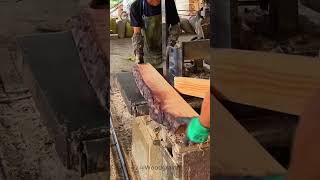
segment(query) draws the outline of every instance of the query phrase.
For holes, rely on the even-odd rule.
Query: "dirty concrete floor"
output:
[[[135,179],[134,175],[135,167],[132,163],[131,154],[131,124],[134,119],[134,117],[130,115],[129,111],[127,110],[116,81],[116,74],[122,72],[130,72],[133,66],[134,62],[128,59],[132,55],[132,51],[131,40],[129,37],[124,39],[110,39],[110,78],[111,84],[110,99],[110,108],[112,116],[113,124],[115,129],[115,133],[117,134],[119,142],[123,150],[124,155],[126,160],[128,171],[131,178]],[[119,164],[117,171],[111,171],[111,178],[118,179],[122,177],[120,173]],[[113,164],[119,163],[117,154],[113,150],[112,156],[116,161],[110,162]]]
[[[73,172],[66,170],[59,159],[54,147],[54,140],[49,135],[47,130],[42,121],[33,101],[32,97],[29,92],[13,93],[6,93],[4,89],[4,85],[8,85],[1,82],[0,85],[0,140],[1,144],[0,149],[0,158],[4,173],[8,179],[33,179],[37,180],[44,179],[79,179],[79,177]],[[0,54],[0,67],[4,60],[5,54]],[[6,98],[13,99],[11,98],[20,98],[20,99],[7,102],[2,100]],[[13,81],[9,82],[13,84],[17,82]],[[2,48],[7,45],[2,44]]]
[[[101,180],[107,178],[105,173],[98,173],[83,177],[82,179],[78,173],[72,170],[68,170],[61,162],[55,149],[54,139],[52,139],[42,119],[41,119],[30,92],[7,93],[5,87],[19,84],[19,86],[24,87],[21,80],[20,74],[16,74],[16,78],[9,79],[5,84],[0,80],[0,160],[1,170],[7,179],[20,180],[64,180],[68,179],[73,180]],[[6,59],[3,58],[7,56],[4,53],[0,54],[0,66],[5,64]],[[1,48],[5,48],[11,43],[1,44]],[[14,48],[9,47],[11,53],[14,54]],[[13,56],[11,56],[10,61],[14,61]],[[5,80],[3,75],[1,79]],[[4,68],[0,68],[3,72]]]

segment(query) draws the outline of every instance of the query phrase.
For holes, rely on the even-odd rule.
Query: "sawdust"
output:
[[[50,137],[46,128],[43,124],[31,98],[27,98],[6,104],[0,104],[0,141],[1,143],[0,152],[3,168],[8,179],[33,179],[35,180],[39,179],[80,179],[72,172],[70,172],[65,169],[59,159],[54,146],[54,140]]]
[[[118,140],[124,153],[128,170],[131,175],[137,174],[137,170],[133,163],[133,159],[131,157],[132,132],[132,122],[134,121],[134,117],[130,115],[129,111],[128,111],[124,101],[119,90],[116,85],[115,78],[111,78],[111,84],[110,103],[111,109],[110,107],[113,123],[114,123],[115,133],[117,134]],[[138,178],[136,177],[131,177],[134,178]]]
[[[125,178],[121,175],[119,171],[121,167],[120,166],[119,160],[118,160],[116,155],[116,151],[113,145],[111,145],[110,158],[110,180],[117,180]]]
[[[138,179],[137,174],[138,172],[135,166],[131,157],[132,125],[134,118],[128,111],[119,89],[116,82],[116,74],[120,72],[131,72],[134,63],[128,60],[128,57],[132,56],[132,50],[131,39],[127,38],[125,39],[111,39],[110,42],[111,47],[110,56],[110,81],[111,85],[110,98],[110,107],[113,123],[117,136],[125,157],[129,175],[131,179]],[[113,171],[118,174],[111,173],[114,178],[121,176],[118,172],[121,172],[119,168],[119,161],[117,155],[115,151],[113,151],[113,162],[115,165],[117,171]]]

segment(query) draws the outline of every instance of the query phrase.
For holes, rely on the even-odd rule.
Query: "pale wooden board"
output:
[[[174,87],[179,93],[191,96],[199,97],[200,98],[204,98],[205,94],[209,92],[210,88],[210,80],[204,79],[195,78],[181,77],[174,77]]]
[[[213,118],[213,123],[211,145],[212,158],[213,160],[211,168],[211,174],[218,175],[249,175],[256,176],[279,175],[283,175],[286,171],[250,134],[245,130],[223,106],[212,94],[211,96],[214,111],[212,112]]]
[[[4,89],[6,93],[15,93],[27,91],[27,88],[24,87],[23,84],[22,80],[10,56],[8,49],[4,48],[0,48],[0,59],[1,63],[0,70],[0,74],[1,80],[3,84]]]
[[[291,114],[298,115],[303,111],[305,104],[309,97],[313,95],[316,90],[320,88],[320,59],[301,56],[288,55],[264,52],[224,49],[213,49],[211,56],[211,62],[214,68],[213,86],[224,98],[236,102]]]

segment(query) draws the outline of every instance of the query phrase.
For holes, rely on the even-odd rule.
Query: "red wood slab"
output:
[[[198,116],[197,112],[181,97],[178,93],[161,75],[152,65],[148,64],[139,64],[134,66],[133,70],[133,74],[135,78],[136,83],[143,97],[146,99],[149,106],[149,111],[151,118],[159,123],[164,125],[176,133],[183,133],[186,127],[186,124],[176,120],[181,117],[185,117],[189,118],[191,117]]]
[[[110,67],[109,66],[109,38],[108,29],[109,23],[106,18],[109,17],[108,10],[106,9],[94,9],[88,8],[81,11],[79,15],[74,17],[71,22],[72,26],[72,32],[74,39],[76,45],[79,52],[80,62],[88,78],[91,85],[94,89],[98,97],[102,104],[108,108],[109,104],[109,81],[108,76]]]

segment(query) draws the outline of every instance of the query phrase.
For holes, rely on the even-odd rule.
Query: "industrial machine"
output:
[[[78,53],[71,32],[61,32],[36,35],[18,38],[18,43],[21,50],[20,64],[25,84],[30,88],[32,93],[38,110],[48,129],[50,134],[55,140],[55,145],[57,153],[66,167],[76,170],[83,176],[88,174],[106,170],[109,153],[108,143],[109,139],[109,128],[107,122],[109,115],[105,109],[98,100],[93,89],[88,80],[81,65]]]
[[[293,34],[298,30],[298,0],[233,0],[214,0],[214,2],[210,4],[211,13],[210,17],[210,22],[212,30],[211,37],[211,46],[218,48],[239,48],[240,38],[240,33],[241,23],[239,17],[239,8],[243,6],[258,6],[268,14],[267,19],[268,28],[267,30],[274,38],[279,39],[287,38]]]

